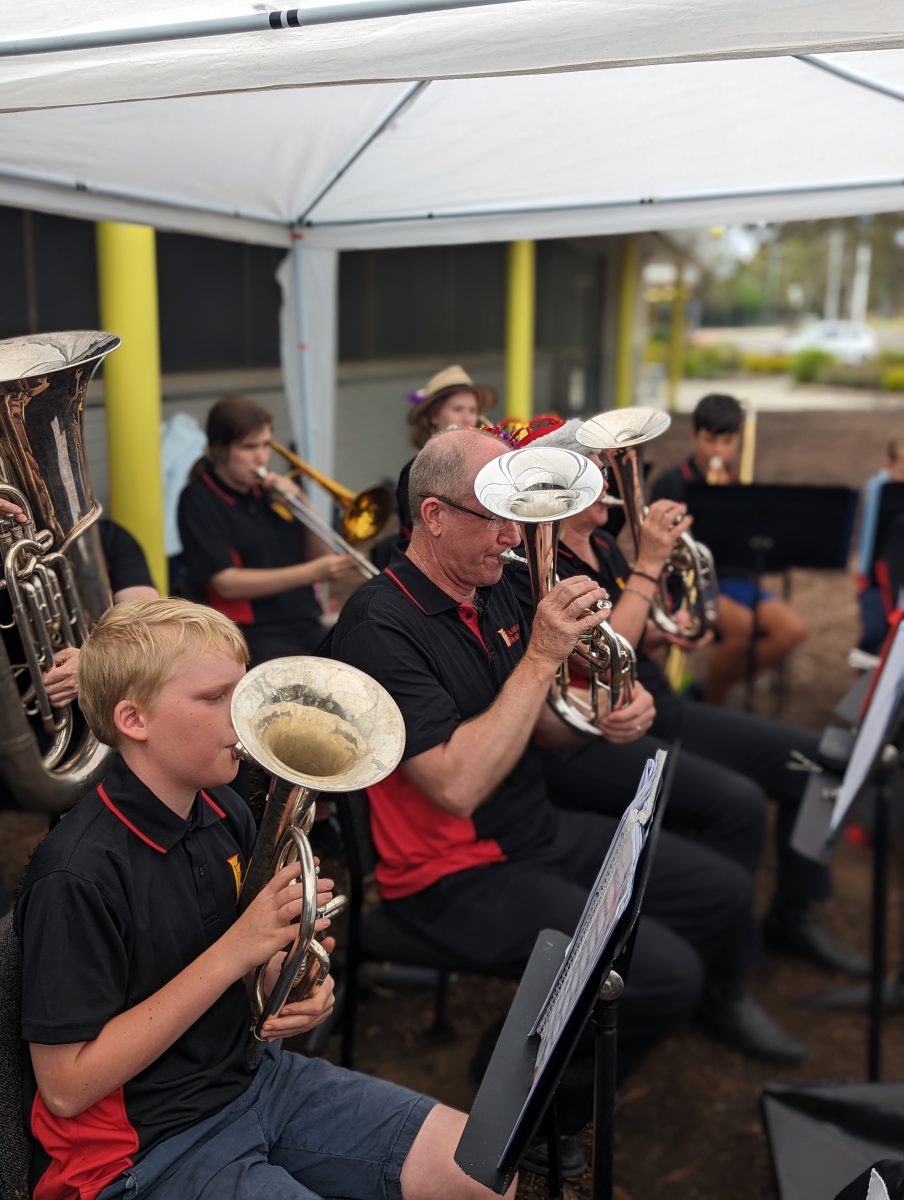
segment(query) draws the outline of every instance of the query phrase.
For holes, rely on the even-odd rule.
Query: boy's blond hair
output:
[[[116,705],[125,698],[146,709],[152,707],[163,686],[177,674],[180,661],[190,655],[211,652],[233,657],[236,662],[246,664],[250,657],[245,639],[235,624],[214,609],[182,599],[167,598],[119,604],[106,611],[82,647],[78,663],[79,705],[92,732],[104,744],[115,746],[117,738],[113,715]]]

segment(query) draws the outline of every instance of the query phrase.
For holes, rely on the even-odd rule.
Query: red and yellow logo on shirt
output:
[[[520,641],[521,637],[521,633],[519,625],[517,623],[507,628],[503,627],[496,631],[508,648]]]

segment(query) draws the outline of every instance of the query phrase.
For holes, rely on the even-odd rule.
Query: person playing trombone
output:
[[[255,664],[284,655],[313,653],[322,639],[321,610],[312,585],[346,578],[356,567],[350,554],[336,553],[312,531],[274,511],[269,493],[275,483],[303,504],[308,503],[293,480],[269,472],[273,416],[265,407],[244,396],[227,396],[212,406],[206,422],[207,454],[193,469],[192,477],[179,498],[178,519],[189,583],[206,603],[236,621],[245,636]]]

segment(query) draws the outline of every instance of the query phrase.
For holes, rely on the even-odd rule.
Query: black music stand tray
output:
[[[613,1136],[616,1065],[617,1004],[629,966],[638,917],[679,752],[673,747],[659,782],[644,844],[640,851],[627,906],[615,924],[568,1017],[553,1040],[540,1074],[535,1078],[535,1066],[541,1046],[539,1035],[530,1033],[562,966],[573,960],[575,944],[583,927],[593,928],[586,911],[574,939],[550,929],[540,933],[480,1087],[455,1154],[455,1161],[470,1176],[500,1195],[508,1187],[528,1145],[546,1116],[550,1151],[549,1195],[560,1195],[557,1124],[555,1118],[555,1092],[588,1021],[593,1018],[595,1037],[593,1200],[610,1200],[612,1195]],[[620,827],[606,855],[609,860],[623,831]]]
[[[754,585],[754,615],[747,671],[747,709],[751,708],[757,631],[756,614],[762,574],[785,573],[791,569],[847,570],[858,499],[856,490],[840,486],[754,484],[717,486],[696,482],[689,484],[686,491],[687,508],[693,515],[692,535],[711,549],[718,571],[746,574]]]
[[[867,1084],[766,1085],[762,1104],[780,1195],[797,1200],[823,1200],[830,1182],[835,1186],[864,1170],[881,1157],[900,1156],[904,1135],[904,1087],[879,1083],[882,1021],[885,995],[886,931],[891,791],[898,756],[892,745],[904,726],[904,629],[901,625],[889,638],[876,688],[850,752],[844,791],[828,786],[831,776],[814,775],[808,786],[792,838],[792,846],[801,853],[825,861],[840,833],[850,805],[870,783],[876,791],[872,917],[872,970],[869,988],[869,1023],[867,1057]],[[809,1002],[816,1007],[838,1007],[835,1003]]]

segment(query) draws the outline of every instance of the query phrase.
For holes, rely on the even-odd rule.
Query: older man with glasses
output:
[[[369,790],[372,828],[379,858],[376,877],[386,908],[400,923],[465,965],[523,967],[542,928],[573,931],[616,825],[614,817],[561,811],[552,805],[533,741],[534,735],[548,745],[570,745],[576,737],[545,704],[551,682],[582,632],[605,617],[592,609],[604,593],[584,575],[561,582],[539,605],[529,628],[503,572],[500,554],[519,543],[518,527],[482,509],[472,490],[477,471],[507,448],[485,433],[461,430],[439,434],[417,455],[410,480],[414,524],[410,546],[348,600],[332,636],[332,655],[367,671],[388,689],[403,711],[407,737],[404,761],[391,777]],[[622,1074],[696,1008],[706,982],[737,982],[745,969],[737,948],[751,900],[750,876],[726,857],[665,832],[658,846],[620,1019],[620,1059]],[[637,721],[652,721],[652,700],[641,686],[635,703]],[[563,1129],[578,1129],[587,1111],[579,1101],[563,1114]]]

